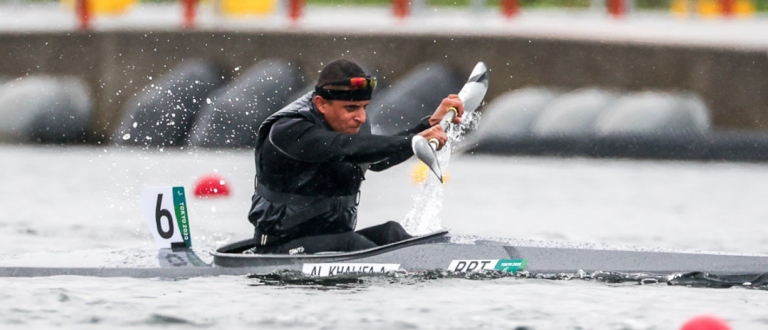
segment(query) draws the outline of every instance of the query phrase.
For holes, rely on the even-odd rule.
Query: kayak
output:
[[[0,256],[0,277],[30,277],[68,275],[110,277],[160,277],[173,278],[230,275],[265,274],[281,271],[295,271],[310,277],[322,277],[346,274],[385,274],[393,272],[420,272],[437,270],[454,273],[467,273],[485,271],[508,273],[524,273],[530,276],[564,273],[585,274],[600,272],[637,273],[663,275],[697,272],[721,276],[759,274],[768,272],[768,256],[709,252],[657,251],[642,249],[602,247],[591,248],[533,241],[512,241],[503,239],[451,236],[445,230],[366,250],[351,252],[331,252],[315,254],[247,254],[255,241],[248,239],[228,244],[208,253],[196,253],[192,248],[164,248],[157,250],[103,250]]]

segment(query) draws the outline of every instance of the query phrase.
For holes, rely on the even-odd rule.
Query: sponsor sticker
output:
[[[400,268],[400,264],[368,263],[305,263],[303,266],[302,271],[305,275],[323,277],[338,275],[351,273],[370,274],[385,273],[391,271],[395,271]]]
[[[486,260],[453,260],[448,267],[447,270],[457,272],[470,272],[486,270],[494,270],[513,273],[524,269],[527,260],[523,259],[490,259]]]

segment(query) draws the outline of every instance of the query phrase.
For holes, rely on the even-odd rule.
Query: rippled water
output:
[[[709,312],[724,318],[736,329],[759,329],[768,326],[764,310],[768,302],[766,291],[741,289],[697,289],[665,285],[608,284],[582,280],[560,281],[508,278],[493,280],[446,279],[415,281],[373,279],[345,288],[265,286],[245,277],[198,278],[183,280],[69,277],[0,278],[0,327],[84,328],[89,326],[143,328],[173,325],[180,328],[416,328],[651,329],[675,329],[692,316]],[[631,245],[663,248],[756,253],[768,253],[763,227],[768,215],[768,203],[764,203],[768,184],[768,166],[759,164],[658,162],[608,160],[464,156],[451,159],[450,178],[443,191],[442,225],[456,234],[526,239],[583,244]],[[140,149],[33,147],[0,146],[2,158],[0,181],[0,254],[11,255],[34,251],[44,252],[94,249],[147,249],[154,245],[138,209],[138,197],[145,186],[184,185],[190,193],[196,178],[215,171],[230,181],[234,195],[224,199],[189,199],[193,241],[197,249],[207,249],[250,235],[253,229],[246,219],[253,182],[252,151],[144,151]],[[418,188],[410,182],[412,161],[384,173],[369,173],[364,185],[359,227],[405,218]]]

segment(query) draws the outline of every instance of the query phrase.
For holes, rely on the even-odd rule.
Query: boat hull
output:
[[[258,274],[280,270],[301,270],[306,263],[338,263],[349,262],[375,264],[399,264],[402,269],[413,272],[440,269],[455,271],[462,271],[462,269],[451,269],[450,265],[456,261],[525,260],[525,266],[520,269],[533,273],[548,273],[609,271],[613,272],[667,274],[699,271],[714,274],[734,275],[739,274],[751,274],[768,272],[768,257],[726,254],[632,251],[538,247],[522,247],[498,245],[478,245],[443,243],[432,243],[405,247],[373,255],[366,255],[353,258],[345,257],[337,258],[331,257],[315,258],[273,259],[269,262],[259,258],[241,258],[235,261],[219,257],[214,263],[232,267],[246,267]]]
[[[391,245],[373,249],[348,253],[305,255],[250,255],[237,252],[247,247],[248,241],[230,244],[210,253],[196,254],[192,249],[130,250],[104,250],[55,253],[33,253],[24,255],[0,256],[0,277],[26,277],[67,275],[109,277],[164,277],[171,278],[230,275],[263,274],[284,270],[299,271],[312,276],[311,267],[344,267],[348,270],[374,269],[378,265],[396,265],[397,269],[412,272],[442,270],[462,272],[489,269],[509,271],[526,271],[529,275],[604,271],[609,272],[656,274],[663,275],[677,273],[702,272],[717,275],[768,274],[768,256],[688,252],[672,252],[603,248],[581,248],[527,244],[519,242],[451,238],[442,233],[436,233]],[[510,268],[498,268],[504,263],[517,265]]]

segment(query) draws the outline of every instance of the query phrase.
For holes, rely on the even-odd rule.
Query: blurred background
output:
[[[475,62],[484,61],[491,70],[491,86],[481,113],[486,118],[460,150],[476,153],[645,158],[768,161],[768,52],[768,0],[183,0],[0,0],[0,140],[7,143],[108,144],[162,147],[252,148],[255,129],[269,115],[310,89],[322,65],[340,57],[356,60],[382,82],[368,113],[374,133],[389,134],[429,114],[444,95],[458,91]]]
[[[419,181],[414,161],[381,174],[368,172],[362,194],[359,228],[419,215],[451,230],[453,236],[518,238],[527,245],[594,248],[640,246],[642,251],[676,249],[768,254],[768,239],[762,233],[768,209],[763,199],[768,180],[766,163],[768,151],[768,0],[256,0],[158,1],[118,0],[0,0],[0,184],[0,259],[17,260],[27,251],[55,264],[70,262],[46,251],[109,249],[110,260],[121,267],[137,261],[137,249],[156,251],[137,202],[145,187],[180,185],[199,198],[188,198],[195,247],[199,253],[254,234],[247,217],[254,184],[253,144],[255,130],[267,116],[310,90],[322,66],[340,57],[355,60],[380,81],[367,114],[373,132],[387,135],[428,115],[446,94],[458,92],[478,60],[490,68],[490,87],[477,124],[457,148],[463,157],[452,158],[445,190],[430,195],[410,183]],[[360,324],[387,329],[449,323],[455,327],[581,328],[666,329],[696,313],[717,311],[737,328],[764,329],[767,319],[749,306],[765,305],[764,293],[751,290],[710,291],[640,285],[599,287],[592,282],[516,282],[481,281],[389,286],[387,290],[352,290],[312,296],[315,304],[306,305],[306,290],[254,291],[252,302],[284,307],[284,313],[253,313],[254,304],[220,304],[227,313],[188,313],[189,304],[169,304],[152,296],[179,297],[175,291],[224,297],[244,294],[240,280],[156,281],[109,280],[111,291],[67,277],[13,281],[8,299],[8,322],[62,325],[71,322],[118,324],[122,327],[149,324],[242,324],[252,327],[309,327]],[[487,287],[504,302],[466,305],[466,291]],[[400,301],[395,314],[382,314],[381,301]],[[205,283],[204,292],[169,286]],[[220,196],[210,196],[203,187],[213,187]],[[126,313],[126,302],[139,301]]]
[[[322,66],[340,57],[355,60],[380,82],[367,112],[372,131],[389,135],[429,114],[446,94],[458,92],[478,60],[490,68],[490,86],[479,122],[455,148],[464,155],[452,159],[445,187],[428,193],[408,181],[423,182],[413,161],[381,174],[368,172],[361,196],[359,228],[421,216],[451,230],[453,236],[518,238],[512,244],[590,248],[641,246],[640,251],[681,250],[768,254],[768,240],[762,232],[768,212],[764,199],[768,178],[768,19],[768,0],[191,0],[167,1],[109,0],[0,0],[0,213],[0,260],[22,260],[30,251],[48,264],[80,263],[48,252],[107,249],[113,266],[133,266],[142,250],[156,251],[137,202],[145,187],[180,185],[188,188],[190,213],[195,250],[201,253],[254,234],[247,217],[254,184],[253,147],[255,130],[267,116],[310,90]],[[667,329],[695,314],[717,312],[739,329],[765,328],[764,306],[765,294],[751,289],[718,291],[648,285],[596,286],[595,282],[485,281],[446,281],[331,292],[254,288],[248,304],[220,304],[221,314],[211,313],[211,303],[188,313],[193,304],[169,304],[166,298],[180,300],[177,291],[228,299],[244,293],[242,280],[136,281],[120,278],[96,282],[67,278],[15,279],[8,287],[6,322],[44,324],[93,323],[127,326],[242,324],[251,327],[310,327],[358,324],[383,328],[445,325],[455,327]],[[252,313],[259,302],[282,308],[281,313]],[[381,301],[398,301],[395,312],[382,313]],[[467,289],[487,302],[466,305]]]

